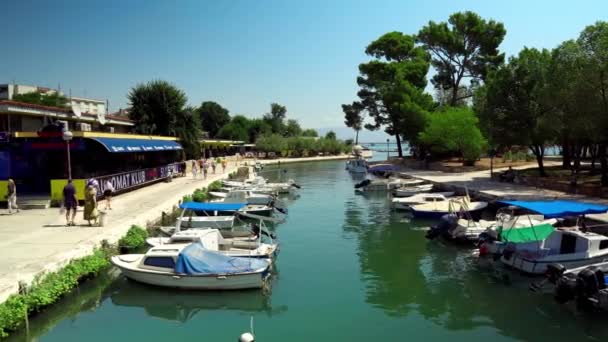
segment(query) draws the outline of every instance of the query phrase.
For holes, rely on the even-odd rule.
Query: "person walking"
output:
[[[20,211],[17,205],[17,201],[16,186],[14,180],[9,178],[8,180],[7,187],[7,192],[8,210],[8,214],[12,214],[14,208],[18,213]]]
[[[85,192],[84,218],[84,220],[88,221],[90,227],[92,226],[91,221],[97,221],[99,214],[97,207],[97,188],[92,183],[88,183]]]
[[[191,170],[193,178],[194,179],[198,178],[197,177],[197,168],[196,164],[197,164],[195,160],[192,160],[191,166],[192,170]]]
[[[63,204],[65,211],[67,226],[73,226],[75,225],[74,221],[76,214],[78,202],[76,196],[76,190],[72,182],[72,179],[68,179],[68,183],[64,186],[63,191]]]
[[[208,178],[207,177],[208,169],[209,165],[207,161],[205,160],[203,160],[202,163],[202,168],[204,176],[204,179]]]
[[[210,159],[211,167],[214,175],[216,172],[216,163],[214,159],[212,157],[211,161]]]
[[[105,209],[108,210],[112,210],[111,203],[112,196],[115,190],[111,181],[107,180],[104,186],[104,194],[103,192],[105,199]]]
[[[224,173],[226,169],[227,163],[226,159],[224,158],[223,157],[221,161],[222,169],[222,173]]]

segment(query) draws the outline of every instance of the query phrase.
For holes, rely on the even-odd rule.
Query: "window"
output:
[[[174,268],[175,264],[175,263],[172,257],[147,257],[144,261],[144,265],[149,266],[165,268]]]
[[[608,240],[601,240],[599,245],[599,249],[604,249],[608,248]]]

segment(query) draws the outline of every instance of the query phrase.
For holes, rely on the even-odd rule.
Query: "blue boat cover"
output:
[[[96,137],[91,138],[92,139],[102,144],[109,152],[116,153],[143,152],[165,151],[176,150],[181,150],[182,146],[177,142],[172,140],[148,139],[117,138]]]
[[[189,209],[197,211],[235,211],[240,209],[247,205],[246,203],[225,203],[217,202],[219,203],[211,202],[184,202],[180,204],[180,209]]]
[[[499,203],[520,207],[542,214],[547,218],[553,218],[574,216],[578,216],[588,214],[593,214],[606,213],[608,210],[608,206],[567,200],[553,200],[551,201],[499,201]]]
[[[392,165],[388,164],[379,164],[381,165],[370,166],[368,169],[369,172],[383,172],[394,171],[395,169],[396,168]]]
[[[260,269],[265,268],[270,264],[265,259],[226,256],[222,254],[205,249],[200,242],[191,244],[182,250],[178,256],[174,271],[179,274],[195,275],[218,274],[233,274],[254,272]]]

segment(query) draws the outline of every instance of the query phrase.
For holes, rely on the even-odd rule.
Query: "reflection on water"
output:
[[[372,305],[382,309],[387,315],[401,317],[418,314],[444,328],[455,331],[479,329],[485,327],[492,327],[503,336],[530,341],[608,340],[608,328],[604,323],[606,315],[581,314],[570,308],[556,304],[549,295],[541,295],[528,291],[528,285],[533,279],[526,277],[513,277],[517,283],[505,284],[496,280],[478,267],[473,249],[455,245],[438,240],[426,241],[421,227],[427,227],[432,222],[403,219],[403,214],[390,210],[385,196],[376,194],[356,197],[346,202],[343,231],[357,236],[359,260],[366,291],[366,301]]]
[[[110,295],[111,300],[113,304],[119,306],[143,308],[148,316],[156,318],[184,323],[193,318],[201,312],[216,310],[234,310],[244,314],[259,313],[264,313],[270,316],[287,311],[285,306],[273,308],[271,304],[271,298],[259,291],[213,292],[185,291],[176,291],[168,289],[149,286],[122,278],[113,284],[113,290]]]
[[[295,178],[302,186],[300,199],[288,200],[290,211],[286,222],[275,226],[282,250],[275,264],[281,275],[275,275],[270,296],[258,291],[216,292],[185,292],[146,286],[115,277],[110,273],[84,285],[59,303],[31,320],[29,337],[22,333],[13,335],[10,341],[38,339],[42,341],[165,341],[170,340],[231,341],[248,328],[250,315],[255,319],[256,341],[403,341],[405,335],[409,341],[608,341],[608,325],[604,323],[606,315],[581,314],[572,307],[557,305],[549,295],[532,294],[527,288],[530,278],[514,277],[512,283],[506,284],[478,266],[472,249],[443,242],[425,240],[423,230],[433,222],[413,219],[390,209],[390,197],[382,193],[355,194],[353,187],[359,180],[348,175],[342,161],[269,167],[265,170],[277,179]]]

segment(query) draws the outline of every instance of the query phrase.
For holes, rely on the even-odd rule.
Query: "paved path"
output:
[[[104,240],[114,243],[134,224],[144,226],[148,222],[158,219],[163,211],[169,212],[184,195],[190,194],[196,189],[207,185],[212,181],[226,177],[228,173],[235,169],[235,165],[231,163],[224,174],[210,174],[205,181],[201,178],[195,179],[190,176],[177,178],[169,183],[161,182],[115,197],[112,202],[113,210],[108,211],[105,227],[89,227],[82,217],[82,206],[76,216],[76,223],[81,225],[73,227],[65,227],[65,216],[60,214],[58,208],[34,210],[24,210],[17,214],[0,216],[0,302],[4,301],[10,294],[17,292],[20,280],[29,283],[39,273],[58,269],[74,258],[89,255],[94,247]],[[100,202],[100,208],[104,208],[105,202]]]
[[[108,211],[105,227],[89,227],[82,217],[82,207],[80,207],[76,219],[77,227],[65,227],[65,217],[59,213],[59,208],[32,210],[24,210],[17,214],[7,215],[4,209],[0,215],[0,302],[4,301],[8,296],[18,291],[19,282],[30,283],[36,275],[61,268],[72,259],[90,255],[92,251],[103,239],[113,243],[117,242],[133,224],[144,226],[149,222],[157,220],[163,211],[168,212],[181,200],[184,195],[190,194],[197,188],[206,186],[214,180],[226,178],[228,174],[236,169],[236,163],[230,162],[225,173],[212,174],[205,180],[200,177],[194,180],[189,172],[187,177],[176,178],[170,183],[158,183],[115,197],[112,202],[113,210]],[[322,157],[264,160],[264,164],[304,162],[343,159],[349,156],[337,156],[335,157]],[[104,207],[106,203],[100,202],[100,208]]]

